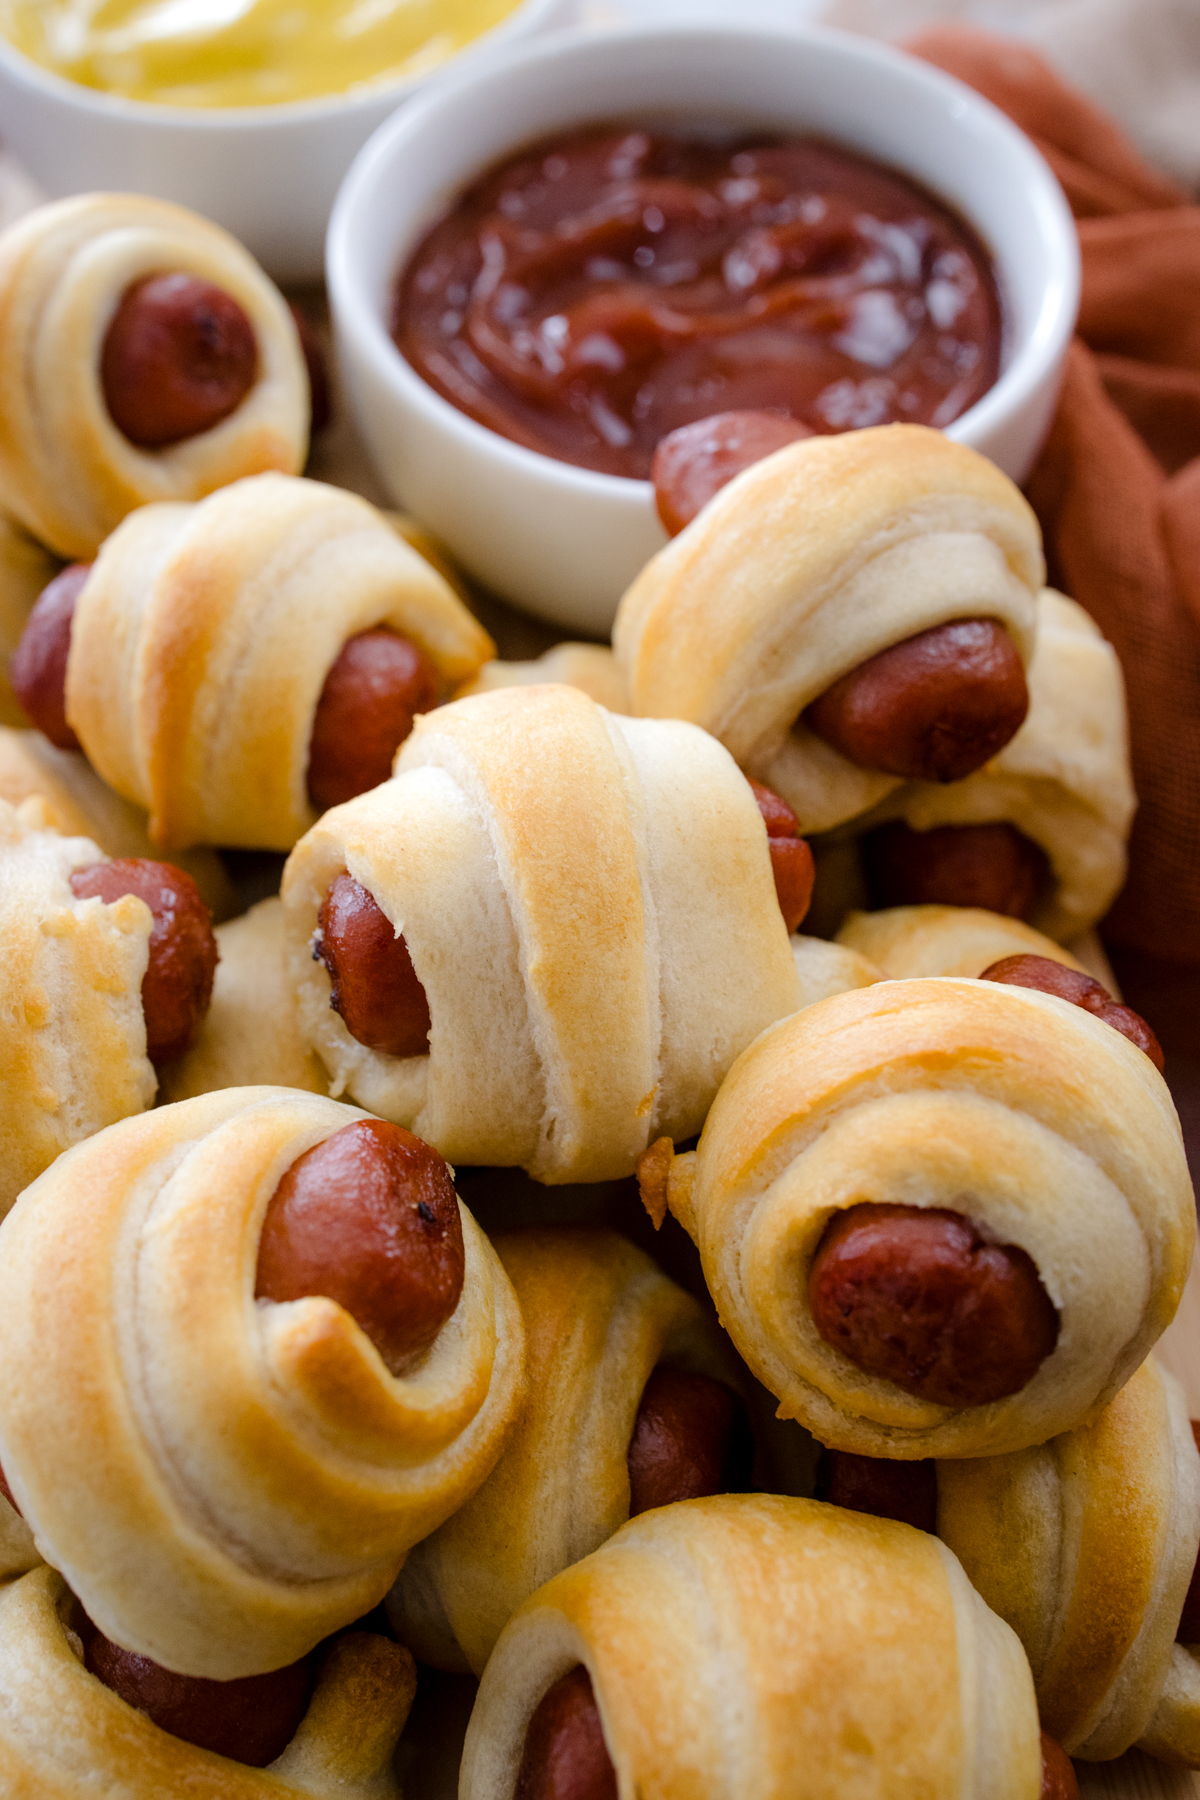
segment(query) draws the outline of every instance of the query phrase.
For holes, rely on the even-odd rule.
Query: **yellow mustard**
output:
[[[255,106],[313,99],[421,74],[437,66],[513,11],[518,0],[0,0],[0,31],[33,61],[77,83],[139,100],[190,107]]]

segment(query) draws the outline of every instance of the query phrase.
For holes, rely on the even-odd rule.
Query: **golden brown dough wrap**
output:
[[[1181,1388],[1151,1357],[1096,1419],[1039,1447],[1001,1456],[938,1465],[938,1529],[987,1603],[1016,1630],[1030,1659],[1043,1725],[1071,1755],[1094,1761],[1116,1757],[1137,1740],[1158,1754],[1175,1748],[1178,1760],[1191,1761],[1200,1717],[1193,1700],[1183,1732],[1170,1716],[1171,1698],[1156,1720],[1173,1663],[1193,1664],[1193,1654],[1173,1642],[1200,1543],[1200,1465]]]
[[[81,754],[56,749],[39,731],[0,727],[0,797],[16,807],[34,796],[44,804],[48,822],[65,835],[92,838],[108,857],[160,860],[160,853],[149,839],[146,815],[101,781]],[[219,923],[237,910],[235,889],[217,852],[199,846],[171,853],[171,861],[194,879],[203,900]]]
[[[1014,1633],[985,1606],[944,1544],[912,1528],[804,1500],[745,1494],[690,1501],[643,1514],[528,1600],[504,1631],[482,1680],[464,1748],[460,1800],[511,1800],[528,1719],[547,1688],[578,1663],[588,1669],[622,1800],[792,1800],[799,1791],[809,1800],[961,1800],[1039,1800],[1041,1777],[1038,1721],[1028,1665]]]
[[[461,1300],[428,1352],[406,1376],[392,1376],[372,1342],[343,1308],[320,1295],[283,1303],[253,1300],[258,1238],[268,1201],[287,1167],[360,1113],[320,1096],[276,1088],[242,1088],[166,1106],[91,1139],[23,1195],[0,1238],[0,1465],[47,1561],[60,1570],[98,1627],[115,1641],[179,1672],[225,1679],[284,1666],[382,1600],[410,1547],[460,1505],[491,1468],[522,1395],[523,1330],[513,1291],[485,1237],[462,1209],[466,1266]]]
[[[926,905],[892,908],[872,913],[852,912],[837,935],[837,943],[872,960],[894,980],[936,976],[979,976],[994,962],[1013,955],[1031,955],[1047,958],[1074,969],[1083,967],[1070,952],[1023,922],[978,908]]]
[[[367,502],[339,488],[269,473],[236,483],[196,504],[141,508],[106,541],[76,605],[67,673],[67,713],[91,763],[119,793],[149,809],[151,838],[164,846],[210,843],[285,850],[317,819],[306,789],[309,739],[326,675],[350,636],[386,624],[417,643],[449,686],[471,674],[494,646],[437,572]]]
[[[1048,588],[1038,598],[1037,644],[1028,671],[1030,711],[1018,733],[986,766],[957,783],[905,782],[837,836],[856,839],[875,826],[900,818],[918,832],[945,826],[1008,822],[1045,852],[1050,868],[1049,886],[1038,900],[1031,922],[1043,933],[1065,943],[1086,930],[1108,911],[1125,877],[1127,841],[1136,804],[1129,759],[1128,727],[1123,678],[1115,652],[1080,605]],[[856,870],[818,843],[817,914],[834,928],[849,907],[865,905],[865,888]]]
[[[17,810],[0,800],[0,1087],[4,1113],[0,1144],[0,1218],[24,1188],[71,1145],[153,1103],[157,1079],[147,1056],[140,986],[147,967],[152,920],[145,902],[130,894],[109,905],[97,898],[77,900],[70,887],[70,873],[107,860],[97,845],[84,837],[64,837],[47,826],[37,800]]]
[[[476,695],[425,715],[400,750],[394,780],[326,814],[293,851],[283,881],[291,969],[304,1034],[330,1071],[332,1087],[420,1135],[455,1162],[524,1168],[544,1182],[596,1181],[629,1175],[648,1142],[664,1133],[679,1140],[698,1130],[722,1076],[738,1051],[762,1029],[800,1004],[800,986],[777,900],[765,830],[752,790],[716,740],[686,723],[618,718],[569,686],[537,686]],[[368,890],[406,943],[433,1017],[429,1055],[399,1058],[365,1048],[330,1007],[330,978],[310,950],[324,894],[344,869]]]
[[[822,1443],[861,1454],[905,1459],[977,1456],[1027,1448],[1080,1424],[1115,1396],[1171,1321],[1186,1279],[1195,1239],[1194,1203],[1179,1126],[1168,1090],[1147,1055],[1102,1021],[1049,994],[987,982],[945,978],[883,983],[821,1001],[763,1034],[739,1059],[722,1085],[695,1153],[676,1158],[668,1176],[668,1204],[698,1243],[708,1284],[736,1348],[779,1401],[781,1416],[798,1418]],[[1026,1250],[1059,1317],[1058,1341],[1024,1388],[992,1404],[954,1409],[917,1398],[881,1377],[867,1375],[819,1335],[809,1310],[807,1276],[822,1233],[833,1214],[862,1201],[944,1208],[969,1217],[993,1240]]]
[[[498,687],[558,683],[578,688],[611,712],[628,713],[630,708],[624,677],[612,651],[603,645],[567,642],[553,646],[536,659],[521,661],[494,660],[485,663],[473,680],[464,686],[455,697],[464,698],[470,694],[490,691]]]
[[[688,719],[715,733],[749,774],[787,799],[805,833],[829,830],[877,805],[899,785],[898,778],[855,766],[809,730],[800,714],[836,681],[881,651],[933,626],[968,617],[991,617],[1007,627],[1027,668],[1035,650],[1037,593],[1045,575],[1037,520],[1015,486],[986,459],[924,426],[893,425],[803,440],[750,467],[720,491],[689,526],[651,560],[621,600],[612,638],[636,714]]]
[[[185,208],[141,195],[95,193],[59,200],[26,214],[0,236],[0,503],[32,535],[67,560],[88,560],[129,511],[153,501],[193,501],[241,477],[272,468],[298,473],[306,460],[310,389],[297,331],[282,296],[244,248],[224,230]],[[255,384],[232,413],[208,430],[162,449],[140,449],[121,433],[108,412],[99,375],[103,339],[125,291],[144,276],[180,272],[211,283],[232,297],[247,315],[258,343],[259,363]]]
[[[500,1235],[493,1243],[519,1298],[527,1337],[527,1392],[524,1407],[495,1469],[469,1502],[412,1552],[386,1604],[399,1635],[426,1663],[481,1673],[507,1618],[543,1583],[596,1548],[629,1518],[630,1490],[626,1455],[645,1383],[659,1362],[737,1385],[736,1362],[713,1318],[637,1249],[613,1232],[551,1228]]]
[[[301,1037],[285,955],[283,909],[278,896],[260,902],[245,914],[217,928],[218,962],[210,1007],[193,1046],[184,1056],[164,1068],[159,1092],[163,1101],[183,1100],[225,1088],[258,1085],[283,1086],[327,1095],[328,1081],[322,1064]]]
[[[0,1589],[0,1784],[9,1800],[149,1800],[150,1796],[175,1795],[204,1800],[401,1800],[391,1758],[415,1691],[415,1673],[406,1653],[387,1639],[352,1632],[331,1646],[304,1718],[286,1749],[265,1769],[253,1768],[184,1742],[166,1732],[98,1681],[82,1664],[71,1622],[73,1598],[60,1576],[45,1567]]]

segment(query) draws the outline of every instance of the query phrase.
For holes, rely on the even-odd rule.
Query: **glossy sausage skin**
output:
[[[427,996],[415,973],[404,937],[399,937],[370,892],[346,872],[332,882],[322,902],[312,954],[326,965],[331,981],[331,1007],[340,1014],[352,1037],[374,1051],[400,1057],[428,1054],[431,1022]]]
[[[337,1302],[358,1322],[394,1374],[404,1373],[433,1343],[458,1304],[464,1280],[464,1253],[460,1214],[450,1172],[441,1155],[398,1125],[363,1119],[345,1126],[297,1159],[283,1175],[267,1207],[258,1252],[255,1297],[283,1302],[320,1294]]]
[[[605,1741],[590,1678],[584,1666],[578,1665],[550,1687],[531,1716],[515,1788],[515,1800],[617,1800],[618,1789],[616,1775]]]
[[[264,1767],[280,1755],[292,1739],[307,1709],[315,1681],[312,1656],[272,1673],[225,1681],[180,1675],[111,1642],[82,1613],[76,1612],[88,1671],[130,1705],[147,1714],[156,1726],[185,1742],[252,1767]]]
[[[218,287],[185,273],[160,273],[137,282],[124,293],[104,338],[100,362],[101,383],[108,411],[119,431],[139,449],[160,449],[191,438],[216,426],[239,406],[254,385],[258,369],[258,345],[252,324],[239,303]]]
[[[1013,639],[996,619],[961,619],[928,629],[877,654],[841,678],[805,710],[804,719],[812,731],[857,766],[904,778],[944,783],[960,780],[984,765],[1011,740],[1026,716],[1029,700],[1023,667]]]
[[[936,1464],[930,1459],[900,1462],[824,1448],[818,1461],[814,1497],[845,1509],[902,1522],[931,1534],[936,1532],[937,1508]]]
[[[1058,1318],[1030,1257],[1020,1248],[988,1243],[968,1219],[950,1210],[867,1203],[837,1213],[825,1230],[810,1271],[808,1290],[812,1316],[819,1334],[860,1369],[928,1402],[956,1408],[990,1404],[1022,1389],[1057,1342]]]
[[[779,904],[789,934],[795,932],[808,911],[815,877],[814,861],[808,843],[799,836],[799,823],[793,811],[778,794],[752,780],[751,785],[768,833],[768,844]]]
[[[1040,1743],[1042,1762],[1042,1782],[1040,1800],[1080,1800],[1076,1775],[1070,1759],[1060,1745],[1043,1730],[1040,1735]]]
[[[1189,1645],[1200,1644],[1200,1556],[1198,1556],[1185,1597],[1175,1641]],[[1200,1450],[1200,1421],[1191,1420],[1192,1435],[1198,1450]]]
[[[91,564],[73,564],[62,570],[44,589],[32,609],[9,666],[10,681],[15,696],[34,726],[61,750],[80,750],[79,741],[66,719],[66,674],[74,613],[78,599],[91,571]]]
[[[431,662],[413,642],[387,627],[376,627],[348,639],[328,672],[318,703],[310,736],[307,781],[309,799],[318,812],[342,803],[388,780],[396,751],[412,730],[415,716],[436,706],[440,697],[440,680]]]
[[[762,411],[735,411],[715,415],[680,427],[661,438],[655,450],[651,470],[658,516],[671,537],[683,530],[719,490],[747,468],[789,444],[814,435],[810,428],[780,414]]]
[[[1028,988],[1052,994],[1071,1002],[1100,1019],[1125,1036],[1148,1056],[1161,1074],[1164,1067],[1163,1054],[1155,1034],[1139,1014],[1114,1000],[1101,983],[1083,972],[1071,969],[1052,959],[1029,954],[1021,954],[1002,959],[983,971],[981,979]]]
[[[865,833],[860,843],[860,856],[872,910],[905,905],[937,904],[979,908],[1029,922],[1050,880],[1050,866],[1044,851],[1009,822],[941,826],[921,832],[898,820]]]
[[[744,1491],[749,1484],[754,1448],[748,1414],[740,1397],[722,1383],[706,1376],[660,1365],[651,1372],[643,1391],[627,1453],[630,1482],[630,1516],[674,1502],[719,1493]]]
[[[69,881],[77,898],[97,897],[109,904],[127,894],[134,894],[149,906],[153,921],[149,945],[149,961],[141,989],[149,1060],[158,1068],[183,1054],[193,1043],[209,1007],[218,955],[211,917],[191,877],[173,865],[144,859],[116,859],[75,871]]]

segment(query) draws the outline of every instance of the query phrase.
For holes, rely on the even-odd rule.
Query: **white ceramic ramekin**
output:
[[[134,101],[81,86],[40,67],[0,36],[0,123],[5,141],[36,181],[53,197],[97,189],[146,193],[186,205],[227,228],[244,243],[275,279],[286,282],[316,281],[321,277],[326,226],[337,189],[355,155],[384,120],[432,77],[423,77],[311,102],[244,108],[185,108]],[[454,65],[481,66],[498,48],[540,31],[560,14],[563,0],[523,0],[506,19],[459,54]]]
[[[948,433],[983,452],[1019,481],[1028,471],[1049,425],[1078,304],[1079,262],[1075,228],[1058,183],[1030,141],[1000,112],[962,84],[914,58],[856,37],[820,29],[700,26],[630,27],[554,37],[508,52],[485,68],[452,76],[385,125],[359,155],[339,195],[329,230],[327,278],[343,372],[356,418],[381,476],[397,499],[443,539],[477,579],[516,604],[577,632],[606,635],[621,592],[663,540],[648,483],[592,473],[517,446],[466,417],[426,384],[395,349],[387,329],[397,275],[424,231],[473,177],[530,139],[598,121],[709,122],[824,135],[903,170],[947,200],[973,224],[992,252],[1006,308],[1007,340],[1000,380]]]

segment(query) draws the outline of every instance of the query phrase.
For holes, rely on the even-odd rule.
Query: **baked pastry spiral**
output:
[[[1014,910],[1056,941],[1069,942],[1105,915],[1125,879],[1126,845],[1136,803],[1131,774],[1124,683],[1116,654],[1080,605],[1047,588],[1039,595],[1037,644],[1028,673],[1030,712],[1019,731],[984,768],[948,786],[922,781],[905,783],[840,835],[854,843],[818,848],[818,916],[834,930],[849,907],[919,900],[950,901],[1001,909],[988,890],[1007,886],[1004,870],[955,866],[949,829],[976,838],[975,856],[1006,858],[1006,848],[987,845],[985,828],[1003,828],[1029,868],[1007,910]],[[888,840],[907,827],[909,852]]]
[[[57,572],[59,564],[52,556],[4,515],[0,513],[0,726],[17,728],[30,722],[12,692],[8,677],[9,661],[18,644],[30,611],[39,594]]]
[[[107,860],[96,844],[83,837],[65,837],[48,827],[37,800],[16,809],[0,800],[0,1046],[0,1083],[3,1087],[5,1122],[0,1138],[0,1218],[22,1190],[72,1144],[152,1104],[157,1080],[149,1059],[140,987],[148,966],[152,918],[146,903],[129,893],[109,905],[97,898],[78,899],[71,887],[71,874]]]
[[[1066,949],[1019,920],[978,908],[932,905],[894,907],[873,913],[852,912],[837,935],[837,944],[871,960],[893,980],[940,976],[977,977],[998,960],[1019,954],[1048,958],[1075,970],[1084,966]]]
[[[821,1001],[764,1033],[736,1062],[716,1098],[696,1152],[675,1159],[652,1186],[698,1242],[709,1289],[737,1349],[790,1416],[836,1449],[885,1458],[972,1457],[1035,1446],[1097,1414],[1137,1368],[1176,1312],[1195,1238],[1194,1202],[1177,1119],[1165,1084],[1146,1054],[1104,1021],[1053,995],[998,983],[948,979],[883,983]],[[844,1232],[861,1226],[870,1236],[855,1264]],[[921,1276],[926,1254],[938,1265]]]
[[[146,815],[103,783],[80,754],[57,749],[38,731],[0,727],[0,798],[17,808],[30,798],[40,801],[48,824],[66,836],[91,838],[107,856],[118,858],[153,858],[156,851],[149,838]],[[218,854],[208,847],[198,846],[172,853],[172,862],[192,876],[203,900],[218,922],[229,917],[238,909],[232,882]]]
[[[1015,486],[984,458],[923,426],[895,425],[803,440],[750,467],[717,494],[700,515],[648,564],[621,600],[612,638],[636,714],[692,720],[718,736],[749,775],[784,796],[806,833],[828,830],[876,805],[900,784],[874,757],[856,762],[815,730],[809,709],[855,670],[887,650],[952,621],[987,620],[1003,628],[997,641],[1015,661],[1010,673],[1023,692],[1019,666],[1031,663],[1036,635],[1035,600],[1045,572],[1037,521]],[[1023,701],[1006,728],[1010,737],[1023,712]]]
[[[618,718],[569,686],[512,687],[453,703],[423,717],[399,753],[394,780],[326,814],[293,851],[283,881],[290,963],[304,1036],[329,1069],[332,1089],[413,1130],[456,1163],[523,1167],[543,1183],[596,1181],[629,1175],[652,1137],[684,1138],[698,1130],[722,1077],[741,1047],[801,1002],[799,982],[777,900],[765,827],[750,787],[717,741],[687,723]],[[338,1003],[347,1010],[351,972],[375,1002],[375,965],[343,958],[329,920],[330,897],[344,876],[381,923],[380,959],[402,935],[408,978],[426,1012],[396,1053],[369,1046],[331,1006],[331,976],[311,948],[325,908],[317,949],[338,968]]]
[[[282,902],[276,895],[257,904],[245,914],[218,927],[215,933],[220,954],[209,1010],[192,1049],[162,1072],[159,1098],[169,1103],[232,1087],[268,1085],[329,1094],[325,1067],[301,1037],[286,959]]]
[[[349,639],[376,626],[389,628],[417,646],[447,685],[458,685],[492,651],[491,641],[434,569],[365,501],[338,488],[269,473],[233,484],[197,504],[141,508],[106,541],[78,600],[72,625],[66,685],[66,712],[93,766],[120,794],[149,809],[151,838],[162,846],[208,843],[288,850],[318,816],[308,793],[311,737],[326,678]]]
[[[386,1604],[399,1636],[424,1662],[481,1673],[508,1617],[544,1582],[587,1555],[627,1522],[634,1499],[628,1457],[649,1379],[658,1366],[725,1384],[726,1393],[737,1386],[736,1364],[714,1319],[635,1247],[612,1232],[547,1228],[498,1236],[493,1243],[517,1293],[527,1334],[527,1394],[522,1413],[493,1472],[474,1496],[411,1554]],[[708,1420],[688,1417],[682,1434],[688,1451]]]
[[[107,1800],[144,1800],[151,1795],[181,1795],[204,1800],[401,1800],[391,1758],[416,1690],[411,1660],[391,1641],[364,1633],[351,1633],[331,1646],[300,1725],[282,1753],[265,1768],[252,1767],[176,1738],[107,1687],[83,1665],[81,1640],[73,1625],[74,1599],[60,1575],[45,1567],[0,1588],[0,1784],[8,1795],[36,1795],[39,1800],[78,1800],[83,1793],[103,1793]]]
[[[554,646],[535,659],[520,661],[493,660],[484,664],[475,677],[456,694],[457,698],[508,686],[562,684],[578,688],[611,712],[628,713],[630,708],[624,677],[612,651],[604,646],[588,643],[565,642]]]
[[[46,1560],[62,1572],[97,1627],[115,1642],[183,1674],[229,1679],[283,1667],[382,1600],[409,1549],[466,1499],[491,1468],[522,1396],[523,1332],[514,1293],[486,1239],[461,1207],[461,1296],[426,1350],[394,1374],[366,1330],[319,1284],[284,1302],[264,1297],[260,1240],[268,1204],[304,1155],[365,1116],[323,1097],[279,1088],[232,1089],[162,1108],[93,1137],[28,1190],[4,1224],[0,1250],[0,1465]]]
[[[38,208],[6,229],[0,243],[0,504],[33,536],[66,559],[88,560],[129,511],[154,501],[193,501],[244,476],[273,468],[297,474],[305,462],[309,422],[308,380],[295,324],[281,295],[242,246],[226,232],[187,209],[141,195],[99,193],[73,197]],[[202,285],[240,313],[248,339],[248,385],[239,403],[210,426],[155,446],[135,443],[112,415],[103,368],[117,316],[140,285],[165,273]]]
[[[643,1515],[532,1596],[508,1624],[484,1673],[466,1737],[460,1785],[461,1800],[512,1800],[519,1771],[539,1759],[539,1709],[574,1671],[603,1733],[591,1754],[615,1770],[608,1791],[664,1800],[687,1794],[698,1800],[782,1800],[797,1793],[798,1770],[810,1800],[841,1800],[895,1792],[927,1795],[932,1800],[1038,1800],[1042,1783],[1038,1720],[1029,1668],[1014,1632],[987,1609],[944,1544],[910,1527],[801,1499],[743,1495],[694,1500]]]
[[[1173,1761],[1200,1764],[1200,1653],[1174,1641],[1200,1543],[1200,1463],[1181,1388],[1151,1357],[1092,1422],[1034,1448],[1001,1456],[938,1464],[938,1529],[989,1606],[1014,1628],[1030,1659],[1043,1724],[1071,1755],[1095,1761],[1116,1757],[1136,1741]]]

